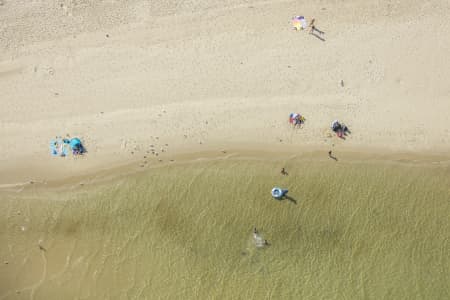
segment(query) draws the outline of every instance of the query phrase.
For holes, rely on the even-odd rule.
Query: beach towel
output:
[[[64,140],[60,139],[50,140],[50,147],[51,155],[56,156],[67,156],[68,152],[67,144]]]
[[[57,156],[58,154],[57,146],[58,146],[57,142],[55,140],[51,140],[50,143],[50,149],[51,153],[53,156]]]

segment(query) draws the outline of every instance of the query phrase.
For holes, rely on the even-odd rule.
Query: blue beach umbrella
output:
[[[82,149],[82,145],[80,139],[76,138],[72,138],[70,141],[70,146],[72,150],[80,150]]]

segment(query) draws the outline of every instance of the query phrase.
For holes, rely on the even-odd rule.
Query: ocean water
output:
[[[231,158],[222,160],[204,160],[151,168],[143,172],[91,185],[75,185],[57,188],[28,187],[24,192],[3,194],[0,203],[0,299],[450,299],[450,169],[447,165],[384,161],[339,161],[291,158],[284,160]],[[271,198],[270,191],[273,186],[288,187],[290,198],[279,202]],[[253,235],[254,226],[269,245],[256,248]],[[282,165],[290,173],[286,176],[279,175]]]

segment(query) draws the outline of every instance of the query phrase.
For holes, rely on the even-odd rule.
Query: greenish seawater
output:
[[[2,195],[0,203],[0,299],[450,299],[450,170],[448,166],[384,162],[371,163],[291,159],[287,162],[243,159],[210,160],[153,168],[141,173],[92,186],[75,186],[65,189],[46,189],[30,187],[27,191]],[[271,187],[278,186],[289,188],[289,195],[297,201],[275,201],[270,196]],[[263,248],[255,247],[252,232],[254,225],[271,244]],[[290,175],[284,177],[278,172],[285,165]]]

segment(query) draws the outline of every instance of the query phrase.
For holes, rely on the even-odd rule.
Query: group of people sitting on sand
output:
[[[349,133],[350,133],[349,128],[343,123],[337,120],[334,120],[331,124],[331,129],[335,132],[338,137],[342,138]],[[300,127],[305,121],[306,120],[304,116],[303,116],[299,113],[291,113],[289,116],[289,123],[293,125],[295,127],[299,126]]]
[[[337,120],[334,120],[331,124],[331,129],[335,132],[338,137],[342,138],[350,132],[347,126]]]

